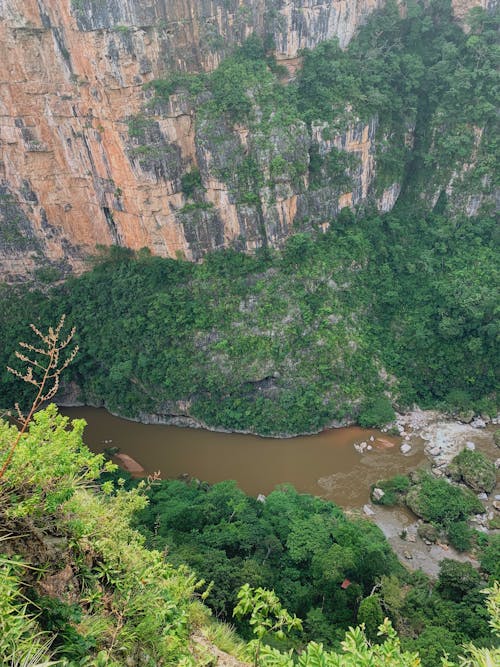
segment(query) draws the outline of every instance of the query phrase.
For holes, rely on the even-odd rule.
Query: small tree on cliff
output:
[[[50,327],[45,335],[32,324],[29,325],[40,341],[39,345],[34,345],[24,342],[18,343],[23,351],[16,351],[14,356],[27,365],[23,372],[7,366],[8,371],[25,382],[33,385],[37,388],[37,393],[27,414],[23,414],[18,403],[15,404],[20,428],[17,436],[5,453],[0,452],[0,456],[5,455],[0,472],[0,482],[3,477],[22,436],[25,432],[32,417],[42,404],[53,398],[57,394],[61,374],[74,359],[79,349],[76,344],[71,351],[69,347],[76,331],[74,327],[65,338],[61,340],[61,334],[66,320],[64,314],[55,328]]]

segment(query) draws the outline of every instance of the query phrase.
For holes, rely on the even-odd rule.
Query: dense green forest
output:
[[[423,407],[438,406],[453,410],[494,411],[498,351],[497,288],[498,267],[492,218],[485,217],[452,221],[434,213],[409,216],[402,211],[382,216],[342,215],[326,233],[293,235],[282,252],[266,252],[252,258],[230,250],[209,255],[202,265],[153,257],[145,251],[136,254],[118,248],[104,252],[91,271],[47,292],[5,287],[1,292],[0,335],[4,343],[2,367],[12,362],[12,351],[29,321],[46,325],[64,311],[77,330],[81,351],[71,370],[86,403],[104,405],[122,415],[136,417],[142,413],[177,413],[176,400],[189,401],[189,414],[210,426],[269,433],[288,434],[318,430],[337,419],[374,425],[392,420],[390,405],[384,393],[389,390],[392,404],[402,409],[416,402]],[[14,393],[13,379],[3,372],[0,403],[8,406]]]
[[[464,642],[473,640],[476,645],[490,646],[488,620],[480,590],[488,578],[499,578],[500,536],[487,537],[472,530],[483,569],[478,573],[470,564],[444,559],[436,583],[420,572],[411,574],[400,565],[385,538],[374,524],[364,519],[347,519],[340,509],[330,502],[299,493],[289,486],[275,490],[262,502],[247,496],[230,481],[210,486],[199,482],[163,481],[154,485],[148,493],[149,504],[136,518],[137,527],[146,535],[148,546],[168,550],[168,559],[175,564],[188,563],[201,578],[215,583],[206,601],[218,618],[231,621],[237,592],[244,583],[274,590],[285,607],[303,620],[301,639],[320,641],[327,647],[338,649],[348,627],[364,621],[368,639],[377,641],[378,624],[388,615],[399,633],[404,649],[419,650],[424,667],[439,667],[441,654],[456,659]],[[429,504],[437,514],[446,505],[451,518],[453,508],[464,516],[478,510],[476,496],[467,496],[445,482],[429,478],[428,485],[435,485]],[[457,490],[458,498],[452,504],[444,495]],[[238,631],[249,637],[249,627],[238,623]]]
[[[299,161],[290,145],[270,160],[268,183],[259,166],[275,130],[292,128],[322,124],[325,139],[352,123],[378,118],[374,195],[358,209],[345,209],[321,227],[308,218],[297,219],[294,233],[279,250],[264,244],[251,256],[232,248],[210,253],[199,263],[154,257],[148,249],[98,248],[85,273],[62,282],[55,268],[40,268],[35,284],[0,285],[0,407],[31,406],[38,372],[34,363],[25,385],[5,367],[21,368],[24,357],[14,354],[19,340],[40,347],[40,334],[27,328],[29,321],[45,332],[64,312],[81,349],[62,379],[62,392],[129,417],[184,415],[206,426],[281,436],[318,431],[328,425],[355,422],[368,427],[389,423],[398,411],[414,406],[492,415],[498,408],[498,230],[492,194],[498,183],[498,14],[473,10],[467,34],[454,22],[448,0],[433,0],[425,5],[409,2],[403,18],[394,2],[373,15],[345,51],[333,40],[303,53],[298,75],[290,82],[272,55],[272,44],[251,37],[211,74],[180,74],[148,84],[143,112],[127,119],[132,156],[145,164],[159,157],[149,142],[154,114],[161,114],[172,93],[184,94],[196,110],[197,129],[212,141],[221,123],[247,125],[259,139],[245,155],[230,155],[217,174],[239,204],[258,207],[285,174],[314,199],[328,182],[344,193],[359,166],[355,157],[335,148],[325,156],[313,148]],[[0,419],[0,664],[117,667],[121,665],[200,667],[214,665],[213,643],[224,641],[240,658],[267,667],[437,667],[460,667],[498,664],[500,537],[471,530],[467,519],[483,508],[476,495],[423,473],[378,482],[382,504],[404,504],[424,519],[420,535],[431,542],[443,536],[459,550],[473,551],[479,566],[444,559],[437,580],[404,569],[375,525],[342,512],[336,505],[282,486],[261,502],[245,495],[233,482],[128,481],[101,455],[94,455],[82,444],[83,421],[69,422],[53,405],[36,413],[25,433]],[[494,488],[495,470],[477,452],[463,452],[451,463],[450,474],[476,491]],[[193,169],[182,175],[187,227],[208,207],[199,171]],[[391,213],[378,213],[375,198],[396,182],[402,191]],[[218,620],[234,624],[239,638]]]

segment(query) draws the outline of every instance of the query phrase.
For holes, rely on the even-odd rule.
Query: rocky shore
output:
[[[424,451],[430,465],[430,469],[434,476],[445,479],[451,483],[450,475],[453,469],[452,461],[462,450],[479,451],[495,464],[496,469],[500,468],[500,446],[494,432],[498,429],[499,418],[472,417],[466,421],[453,420],[437,411],[425,411],[417,409],[405,414],[399,414],[393,427],[404,440],[400,448],[403,455],[411,454],[414,447],[424,445]],[[401,560],[411,569],[421,569],[429,575],[434,577],[438,574],[440,561],[447,557],[477,566],[477,562],[472,555],[458,552],[449,545],[438,542],[432,543],[421,538],[417,531],[422,522],[407,507],[385,507],[370,504],[364,508],[365,514],[369,515],[384,533]],[[498,528],[492,528],[492,522],[500,517],[500,487],[497,474],[496,486],[488,493],[481,491],[476,495],[485,507],[484,513],[472,515],[470,526],[481,532],[498,532]],[[372,496],[376,498],[380,489],[375,489]]]

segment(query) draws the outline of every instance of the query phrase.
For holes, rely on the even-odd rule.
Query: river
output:
[[[344,508],[360,507],[368,501],[370,485],[380,479],[408,472],[426,461],[422,442],[413,443],[411,454],[402,455],[399,448],[401,438],[389,436],[379,431],[351,427],[328,430],[316,435],[285,439],[263,438],[251,435],[221,433],[204,430],[161,425],[147,425],[118,418],[103,409],[86,408],[61,408],[62,413],[72,418],[84,418],[88,424],[84,434],[85,442],[93,452],[100,452],[109,447],[116,447],[140,463],[148,474],[159,470],[163,478],[174,478],[185,474],[212,483],[233,478],[245,492],[252,495],[267,494],[278,484],[291,483],[300,491],[328,498]],[[355,450],[354,444],[365,441],[373,448],[362,454]]]

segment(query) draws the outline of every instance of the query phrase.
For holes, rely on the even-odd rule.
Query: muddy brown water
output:
[[[316,435],[285,439],[263,438],[251,435],[221,433],[204,430],[161,425],[146,425],[115,417],[103,409],[89,408],[62,408],[61,412],[72,418],[84,418],[87,423],[83,438],[91,450],[97,453],[108,447],[116,447],[137,461],[149,474],[159,470],[165,479],[188,475],[212,483],[233,478],[248,495],[267,494],[279,484],[292,483],[297,490],[328,498],[343,507],[360,507],[369,500],[369,486],[378,480],[400,473],[406,473],[420,465],[425,459],[422,442],[414,446],[410,455],[403,456],[399,449],[401,438],[391,437],[379,431],[352,427],[328,430]],[[373,450],[361,454],[354,449],[354,444],[364,441],[372,445]]]

